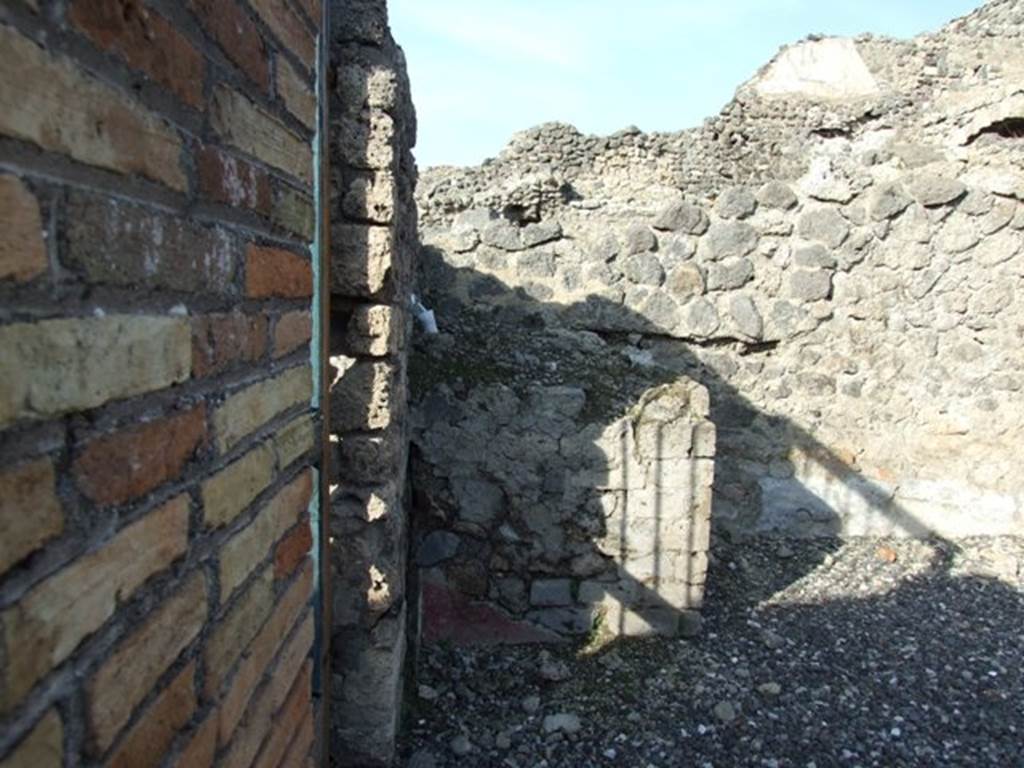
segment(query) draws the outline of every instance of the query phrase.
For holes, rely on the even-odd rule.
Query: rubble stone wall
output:
[[[313,692],[314,584],[310,511],[315,510],[319,457],[310,350],[314,223],[313,159],[319,3],[225,0],[172,3],[119,0],[13,1],[0,7],[0,662],[0,762],[4,767],[313,765],[319,709]]]
[[[718,438],[712,519],[721,532],[796,536],[1020,534],[1024,529],[1024,485],[1017,467],[1024,438],[1024,139],[1024,60],[1019,45],[1024,3],[1001,0],[939,31],[910,41],[810,39],[783,52],[743,87],[719,116],[692,131],[654,136],[630,128],[610,137],[585,137],[568,125],[550,124],[518,134],[503,154],[478,168],[425,171],[418,192],[424,244],[424,292],[443,333],[417,353],[433,376],[414,379],[418,557],[429,587],[441,568],[448,589],[522,617],[549,601],[583,616],[576,544],[593,521],[560,484],[587,477],[586,457],[564,454],[569,435],[589,435],[594,423],[581,414],[610,382],[690,380],[707,389]],[[616,354],[628,369],[565,374],[566,359]],[[536,488],[567,502],[561,513],[549,512]],[[592,539],[601,552],[608,533],[597,528]]]
[[[339,766],[390,765],[401,714],[410,612],[406,591],[408,504],[406,473],[408,450],[407,401],[407,352],[410,329],[409,307],[417,248],[417,221],[413,192],[417,172],[410,152],[415,140],[415,117],[402,53],[390,37],[384,0],[339,0],[333,8],[331,39],[331,243],[331,316],[330,320],[331,438],[335,460],[331,484],[330,555],[333,593],[332,674],[332,755]]]

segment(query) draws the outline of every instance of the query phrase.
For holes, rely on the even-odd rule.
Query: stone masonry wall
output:
[[[340,766],[390,765],[400,721],[409,614],[406,595],[407,501],[405,471],[408,451],[406,358],[410,331],[409,306],[417,245],[417,220],[413,195],[417,172],[410,152],[415,140],[415,120],[402,52],[390,37],[384,0],[342,0],[333,7],[331,122],[332,309],[330,342],[332,447],[336,457],[331,496],[331,570],[333,583],[332,696],[332,754]]]
[[[691,633],[698,628],[709,544],[714,427],[708,419],[708,390],[691,380],[635,366],[615,344],[588,333],[529,330],[529,319],[513,310],[497,314],[472,311],[471,304],[456,316],[446,304],[446,332],[419,345],[413,367],[415,398],[413,481],[417,526],[415,555],[420,574],[424,641],[470,643],[553,641],[599,631],[610,636]],[[428,297],[446,289],[436,284]]]
[[[310,360],[316,52],[320,11],[316,0],[192,0],[185,2],[126,0],[13,0],[0,6],[0,593],[0,764],[7,768],[74,766],[301,766],[314,764],[317,711],[312,689],[315,571],[309,513],[316,505],[318,455]]]
[[[633,128],[611,137],[584,137],[569,126],[547,125],[519,134],[502,156],[475,169],[434,169],[425,173],[418,192],[424,241],[433,257],[425,266],[441,330],[464,334],[460,307],[468,302],[479,315],[501,318],[512,306],[536,328],[590,331],[657,377],[689,377],[707,388],[718,437],[713,502],[716,527],[740,535],[1015,535],[1024,531],[1024,485],[1017,469],[1024,432],[1024,304],[1024,142],[1024,59],[1019,44],[1024,2],[1000,0],[935,33],[911,41],[810,39],[785,51],[739,90],[735,100],[702,128],[673,135],[646,135]],[[525,345],[516,352],[555,367],[562,362]],[[459,397],[472,402],[488,384],[468,386]]]

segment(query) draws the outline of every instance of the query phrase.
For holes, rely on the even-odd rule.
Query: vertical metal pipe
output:
[[[331,447],[330,438],[330,315],[331,311],[330,280],[331,254],[330,229],[330,141],[328,77],[331,53],[331,0],[322,0],[317,70],[318,116],[318,146],[319,174],[317,210],[319,333],[321,426],[320,517],[319,545],[321,641],[317,663],[319,668],[321,725],[319,758],[322,768],[331,766],[331,704],[332,682],[331,665],[332,605],[330,526]]]

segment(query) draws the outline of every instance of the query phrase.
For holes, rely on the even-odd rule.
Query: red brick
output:
[[[320,0],[299,0],[299,5],[316,28],[319,29],[321,21],[321,7]]]
[[[273,203],[269,175],[249,162],[205,144],[196,151],[196,158],[200,196],[220,204],[249,209],[266,216],[270,215]]]
[[[184,466],[206,439],[206,411],[204,405],[187,412],[123,430],[91,441],[74,462],[73,470],[78,486],[87,497],[100,504],[119,504],[140,496],[179,476]]]
[[[192,372],[194,377],[199,378],[223,372],[245,362],[255,362],[263,357],[267,348],[268,324],[267,317],[260,315],[251,316],[238,312],[230,314],[202,316],[194,319],[192,325]]]
[[[199,16],[204,27],[214,38],[228,57],[234,63],[265,91],[269,89],[269,56],[263,39],[256,25],[235,0],[191,0],[190,5],[195,13]]]
[[[3,534],[0,538],[0,576],[37,549],[64,530],[64,518],[60,503],[56,496],[56,478],[51,460],[44,458],[0,470],[0,518],[3,522]]]
[[[305,345],[309,345],[312,335],[312,322],[311,313],[307,311],[296,311],[280,315],[274,328],[273,356],[277,358],[288,354]]]
[[[215,711],[209,714],[203,722],[199,725],[173,765],[176,768],[212,768],[217,745],[217,729],[218,721],[217,712]]]
[[[154,768],[160,764],[178,731],[187,724],[196,708],[195,683],[196,664],[193,660],[154,701],[136,724],[132,727],[107,763],[105,768]]]
[[[233,288],[233,278],[238,257],[236,239],[223,229],[202,225],[188,217],[116,199],[74,190],[69,192],[66,219],[66,264],[90,282],[136,288],[147,291],[166,289],[190,294],[229,293]]]
[[[42,221],[39,204],[35,197],[18,177],[0,174],[0,280],[10,278],[20,282],[28,281],[46,272],[48,268]]]
[[[276,768],[280,765],[293,738],[311,711],[311,678],[312,662],[308,659],[300,670],[281,708],[273,717],[271,733],[252,768]]]
[[[304,298],[311,297],[313,293],[313,281],[312,266],[310,260],[290,251],[269,247],[263,247],[250,244],[247,249],[246,258],[246,295],[251,298],[281,297],[286,298]]]
[[[312,545],[312,534],[308,517],[304,519],[279,542],[275,550],[274,559],[274,575],[277,580],[289,576],[308,555]]]
[[[144,72],[157,82],[169,89],[189,105],[197,108],[201,105],[204,73],[203,57],[166,19],[150,10],[139,0],[74,0],[69,12],[69,18],[98,48],[118,54],[130,67]]]
[[[251,5],[277,38],[305,64],[308,69],[312,69],[315,62],[316,46],[314,37],[306,26],[293,10],[287,0],[250,0]]]

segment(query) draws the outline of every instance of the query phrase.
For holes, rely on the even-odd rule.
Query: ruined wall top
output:
[[[500,155],[474,168],[433,167],[423,174],[418,199],[423,224],[448,223],[457,212],[479,206],[496,207],[525,195],[539,197],[568,183],[572,194],[548,194],[550,204],[596,209],[606,198],[628,196],[639,202],[661,198],[664,186],[698,197],[712,196],[725,184],[756,184],[772,179],[794,180],[806,175],[814,150],[824,150],[848,166],[890,162],[908,169],[938,160],[955,164],[1005,164],[1005,147],[997,139],[1014,126],[1008,119],[1024,115],[1024,54],[1019,43],[1024,25],[1024,4],[1019,0],[996,0],[934,32],[903,41],[866,34],[853,39],[810,37],[786,48],[742,86],[722,111],[695,128],[669,133],[645,133],[631,126],[608,136],[585,135],[570,125],[550,122],[515,134]]]

